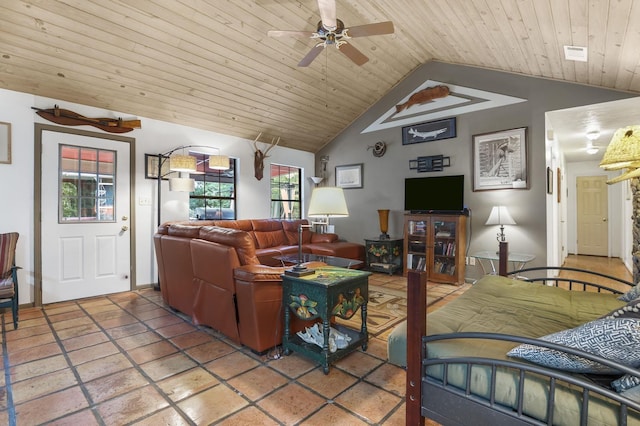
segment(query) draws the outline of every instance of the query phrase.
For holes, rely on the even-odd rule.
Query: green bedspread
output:
[[[594,319],[624,304],[615,294],[573,291],[491,275],[481,279],[462,295],[443,307],[427,315],[427,335],[461,332],[484,332],[508,334],[535,338],[576,326]],[[444,341],[428,344],[428,358],[437,358],[457,356],[470,356],[500,359],[510,359],[505,353],[518,344],[510,342],[475,340]],[[544,418],[546,413],[546,388],[533,379],[527,381],[525,403],[526,410],[540,418]],[[556,404],[555,415],[558,424],[570,424],[577,419],[580,395],[568,389],[559,391],[563,399],[563,404]],[[391,333],[388,340],[388,354],[390,362],[404,367],[406,363],[406,321]],[[517,379],[512,373],[498,372],[497,400],[507,405],[515,405]],[[488,396],[489,369],[475,366],[472,375],[472,392],[477,395]],[[591,424],[607,424],[617,416],[596,398],[590,411]],[[465,382],[467,368],[461,365],[459,368],[450,368],[449,381],[462,387]],[[441,370],[429,370],[429,375],[441,377]]]

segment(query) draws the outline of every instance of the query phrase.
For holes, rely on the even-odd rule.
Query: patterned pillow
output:
[[[640,299],[636,299],[631,301],[624,306],[616,309],[608,313],[601,317],[602,318],[612,319],[617,318],[633,318],[640,319]]]
[[[618,299],[627,302],[629,302],[640,297],[640,283],[619,297]]]
[[[612,388],[618,392],[622,392],[633,388],[640,385],[640,378],[638,377],[626,374],[621,377],[611,382]]]
[[[542,337],[540,339],[582,350],[631,367],[640,366],[640,320],[632,318],[602,318],[581,325],[572,329],[565,330]],[[577,356],[550,349],[528,344],[522,344],[509,351],[506,355],[525,359],[544,366],[573,372],[606,374],[615,373],[616,370],[593,361]]]

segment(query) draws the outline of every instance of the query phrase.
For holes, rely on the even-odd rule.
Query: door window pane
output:
[[[115,151],[87,148],[68,145],[60,145],[59,158],[60,171],[59,218],[59,223],[96,222],[114,222],[115,164],[116,156]]]

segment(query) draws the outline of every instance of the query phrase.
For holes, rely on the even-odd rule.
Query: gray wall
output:
[[[379,235],[377,209],[390,208],[389,234],[401,236],[403,231],[404,178],[465,174],[465,204],[472,210],[467,233],[469,242],[466,252],[497,249],[496,233],[499,229],[484,225],[492,206],[499,204],[507,205],[517,224],[505,230],[511,251],[536,254],[536,260],[527,266],[543,266],[546,262],[546,207],[545,112],[560,109],[609,101],[631,97],[628,93],[581,85],[432,61],[419,67],[316,155],[316,167],[319,175],[321,156],[328,156],[327,177],[323,185],[335,185],[335,165],[363,163],[363,188],[344,190],[351,217],[332,220],[338,234],[349,241],[361,241],[366,237]],[[528,99],[526,102],[457,116],[457,138],[402,146],[401,127],[362,134],[360,132],[427,79]],[[504,190],[472,192],[472,135],[527,126],[529,190]],[[440,154],[451,157],[451,166],[441,172],[421,173],[409,169],[409,160],[422,156]],[[386,141],[387,151],[383,157],[376,158],[368,148],[378,141]],[[482,274],[479,267],[467,266],[466,277],[477,278]]]

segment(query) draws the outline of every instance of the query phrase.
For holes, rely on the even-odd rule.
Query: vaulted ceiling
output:
[[[307,68],[296,66],[316,42],[305,38],[268,38],[268,29],[315,31],[320,19],[317,0],[12,0],[0,2],[0,87],[121,112],[127,117],[148,117],[250,139],[262,132],[264,141],[280,136],[280,145],[316,152],[418,66],[433,59],[640,93],[640,0],[336,0],[337,15],[348,27],[393,20],[395,34],[355,38],[349,42],[370,59],[360,67],[333,47],[326,48]],[[565,61],[564,45],[588,47],[588,62]]]

